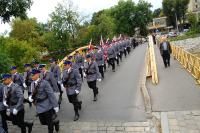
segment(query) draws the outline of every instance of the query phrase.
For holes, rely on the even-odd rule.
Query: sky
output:
[[[49,14],[54,11],[55,8],[58,3],[64,1],[62,0],[33,0],[34,3],[33,4],[31,8],[28,12],[28,15],[30,18],[35,17],[39,22],[43,22],[43,23],[47,22],[49,18]],[[98,12],[100,10],[109,8],[117,4],[119,0],[72,0],[75,7],[80,13],[85,15],[87,16],[91,16],[94,12]],[[155,9],[158,8],[162,6],[162,0],[145,0],[147,1],[153,5],[153,8],[151,9]],[[4,24],[0,23],[0,34],[4,33],[7,29],[8,33],[10,30],[10,26],[7,22],[7,24]],[[132,0],[136,3],[140,0]]]

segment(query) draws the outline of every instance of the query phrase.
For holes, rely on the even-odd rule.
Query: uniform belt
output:
[[[64,86],[68,88],[71,87],[76,86],[76,84],[71,84],[70,85],[66,85]]]

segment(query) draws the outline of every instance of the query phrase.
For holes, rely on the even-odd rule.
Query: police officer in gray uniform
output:
[[[113,46],[115,50],[116,54],[115,60],[116,60],[118,67],[119,65],[119,58],[120,54],[119,47],[118,43],[114,42],[113,45],[115,46]]]
[[[39,119],[42,125],[47,125],[48,127],[48,133],[53,133],[54,129],[54,125],[56,131],[59,131],[59,120],[56,120],[56,113],[58,113],[59,109],[57,101],[52,88],[48,82],[49,81],[43,80],[45,79],[40,79],[40,71],[35,69],[33,69],[32,72],[32,78],[33,82],[31,84],[31,94],[29,97],[29,101],[34,103],[34,104],[36,107],[36,111],[39,117]]]
[[[122,43],[123,48],[124,52],[124,55],[126,59],[127,53],[127,44],[125,40],[123,40]]]
[[[62,82],[61,76],[61,72],[60,68],[57,64],[57,63],[56,59],[53,59],[53,58],[49,60],[50,62],[50,70],[49,71],[53,73],[55,80],[56,80],[59,91],[60,95],[59,93],[59,97],[58,101],[59,107],[60,107],[62,100],[62,98],[63,90],[61,86]]]
[[[123,46],[122,41],[120,41],[119,44],[120,57],[120,61],[122,62],[122,61],[124,50],[122,44]]]
[[[77,121],[79,119],[79,115],[78,110],[82,109],[81,108],[82,101],[79,101],[77,97],[81,90],[81,87],[82,83],[81,78],[79,74],[78,70],[72,68],[72,62],[70,61],[65,61],[64,64],[64,68],[62,81],[65,88],[66,88],[66,92],[68,97],[69,102],[73,104],[75,113],[74,121]]]
[[[4,105],[3,104],[4,90],[4,85],[0,83],[0,111],[1,119],[2,127],[6,133],[8,133],[8,129],[6,119],[6,109]]]
[[[18,73],[17,68],[16,66],[13,66],[10,68],[12,76],[12,81],[22,87],[23,90],[23,92],[26,87],[27,89],[27,84],[26,86],[23,76]]]
[[[31,133],[32,129],[33,123],[25,122],[24,120],[24,116],[25,112],[23,102],[24,98],[21,86],[20,86],[17,84],[13,83],[12,79],[10,74],[3,74],[2,79],[3,77],[3,82],[5,86],[4,89],[4,98],[3,103],[6,108],[7,106],[7,112],[10,112],[10,119],[14,125],[16,125],[20,127],[21,129],[21,133],[26,133],[26,127],[28,127],[28,133]]]
[[[98,65],[99,71],[101,74],[102,79],[104,79],[104,54],[101,48],[97,48],[98,51],[95,52],[95,60]]]
[[[52,88],[53,88],[54,92],[59,92],[59,91],[56,79],[54,78],[54,74],[51,72],[47,71],[46,66],[46,64],[40,64],[39,67],[40,72],[41,70],[40,77],[40,78],[45,80],[48,81]]]
[[[75,62],[79,70],[80,76],[81,74],[82,82],[83,80],[83,75],[84,61],[84,57],[77,51],[76,50],[75,61]]]
[[[131,50],[131,43],[130,39],[128,39],[126,40],[127,46],[127,53],[130,54]]]
[[[97,84],[97,80],[100,81],[101,81],[101,76],[99,72],[98,66],[96,62],[92,60],[92,59],[91,55],[87,54],[89,55],[86,55],[87,64],[86,62],[84,68],[85,70],[84,77],[86,77],[89,88],[91,88],[93,91],[94,96],[94,100],[92,101],[97,101],[97,96],[99,92],[98,90],[99,90],[96,84]]]
[[[29,92],[32,81],[31,76],[31,64],[24,64],[24,68],[25,70],[23,77],[24,81],[27,86],[28,96],[29,96],[31,92]],[[25,102],[29,103],[29,107],[32,107],[32,103],[29,102],[28,99],[24,99],[24,103]]]
[[[110,46],[108,49],[108,56],[109,62],[112,67],[112,71],[115,72],[115,62],[116,54],[115,50],[113,46]]]

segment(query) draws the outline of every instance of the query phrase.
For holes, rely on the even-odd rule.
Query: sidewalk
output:
[[[150,80],[147,80],[147,88],[149,92],[151,99],[152,109],[153,113],[152,114],[160,123],[162,133],[200,133],[200,86],[196,85],[194,80],[192,76],[183,68],[179,62],[175,60],[171,56],[171,67],[167,68],[164,67],[163,61],[157,46],[155,46],[155,52],[156,60],[158,71],[159,83],[157,86],[153,85]]]

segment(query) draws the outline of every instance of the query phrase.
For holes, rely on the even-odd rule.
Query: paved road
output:
[[[133,50],[130,55],[123,59],[123,63],[121,63],[119,67],[116,68],[116,72],[114,74],[111,70],[111,68],[108,69],[105,75],[105,79],[100,83],[98,85],[100,90],[100,94],[97,102],[92,102],[93,96],[92,90],[88,88],[86,81],[84,82],[81,93],[79,97],[83,102],[83,106],[80,114],[80,118],[79,122],[121,122],[119,123],[126,122],[142,122],[146,121],[145,112],[143,101],[139,87],[140,74],[143,68],[146,49],[146,45],[142,45]],[[73,122],[74,113],[72,105],[68,103],[68,100],[65,94],[63,101],[61,109],[59,116],[60,120],[64,125],[69,122]],[[36,123],[38,123],[38,119],[34,117],[35,114],[34,109],[27,109],[26,116],[27,119],[31,119],[34,118]],[[42,129],[46,131],[46,127],[43,125]],[[41,128],[40,124],[36,124],[36,126]]]
[[[164,65],[157,46],[155,46],[155,51],[158,70],[159,82],[160,83],[156,86],[152,85],[149,81],[147,85],[149,89],[151,94],[153,111],[177,111],[192,110],[196,110],[200,109],[200,87],[197,85],[195,85],[195,81],[193,77],[182,67],[180,63],[172,58],[171,61],[171,67],[166,69],[165,67],[164,69]]]

